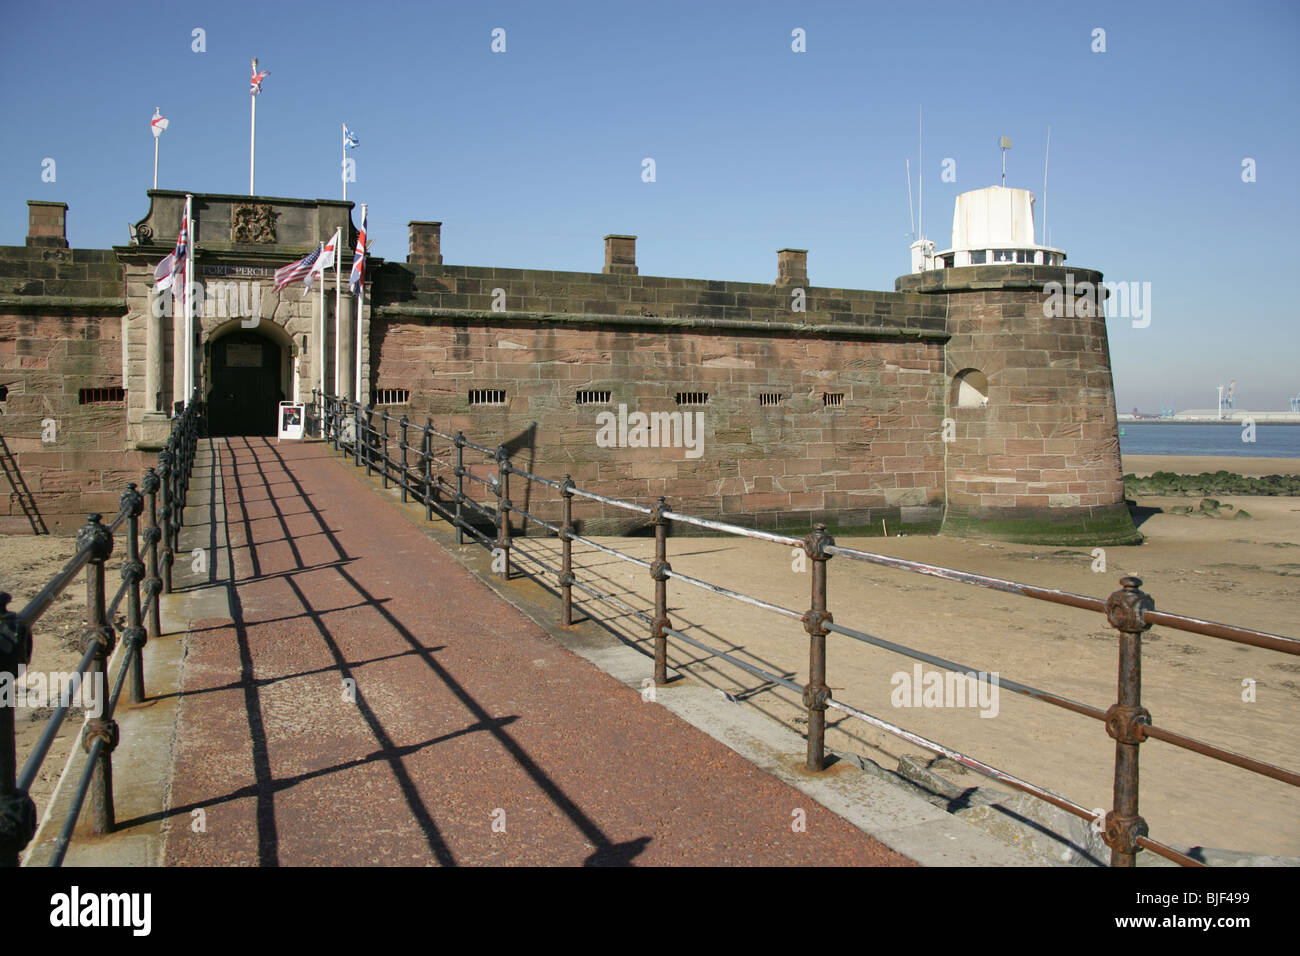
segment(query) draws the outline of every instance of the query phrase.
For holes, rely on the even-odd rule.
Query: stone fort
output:
[[[309,403],[323,376],[327,390],[488,445],[508,444],[521,467],[606,495],[648,504],[665,494],[673,509],[761,528],[802,529],[823,520],[835,531],[943,533],[1083,545],[1140,541],[1124,500],[1105,316],[1083,303],[1064,319],[1044,309],[1048,283],[1100,283],[1100,273],[1063,266],[1064,253],[1034,243],[1030,194],[992,186],[958,198],[952,249],[938,253],[925,240],[913,244],[913,269],[886,292],[812,286],[804,249],[779,249],[772,284],[640,275],[634,235],[606,235],[600,272],[563,272],[444,264],[439,221],[411,221],[406,262],[369,259],[361,313],[345,285],[356,235],[351,202],[193,193],[196,300],[191,371],[210,435],[272,435],[281,400]],[[173,248],[187,198],[183,191],[151,190],[147,215],[130,229],[130,242],[110,249],[69,248],[65,203],[30,202],[26,243],[0,247],[0,432],[7,483],[0,531],[76,528],[86,512],[116,513],[120,492],[167,437],[170,411],[185,397],[185,323],[153,289],[154,268]],[[700,413],[701,447],[612,447],[596,440],[600,414]],[[296,284],[276,295],[272,272],[312,251],[342,227],[344,288],[335,317],[334,271],[327,272],[325,303]],[[627,513],[594,505],[581,518],[586,533],[632,532]]]

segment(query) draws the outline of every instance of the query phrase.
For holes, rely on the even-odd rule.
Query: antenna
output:
[[[915,216],[911,191],[910,170],[910,159],[906,160],[908,185],[909,213],[909,217],[911,225],[911,230],[910,234],[913,239],[917,239],[916,232]]]
[[[1005,136],[1000,138],[1000,147],[1002,151],[1002,180],[1001,184],[1004,189],[1006,185],[1006,153],[1011,147],[1011,139]]]
[[[918,108],[918,219],[917,228],[918,238],[924,239],[923,200],[923,115],[922,107],[919,103]]]
[[[1049,125],[1048,130],[1044,166],[1043,203],[1043,244],[1049,246],[1047,226],[1047,192],[1048,162],[1050,155],[1050,135],[1051,129]]]

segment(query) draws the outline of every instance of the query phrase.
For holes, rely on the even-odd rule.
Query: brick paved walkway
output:
[[[236,438],[220,449],[236,617],[196,623],[188,639],[165,863],[170,865],[713,864],[906,865],[904,858],[567,650],[454,562],[400,512],[362,483],[322,445]],[[806,810],[807,832],[792,832],[792,810]],[[347,682],[355,682],[355,702],[344,699]]]

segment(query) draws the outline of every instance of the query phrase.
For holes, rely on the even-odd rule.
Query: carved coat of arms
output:
[[[233,205],[231,224],[231,241],[238,243],[264,243],[269,244],[275,242],[275,227],[273,210],[270,204],[241,203]]]

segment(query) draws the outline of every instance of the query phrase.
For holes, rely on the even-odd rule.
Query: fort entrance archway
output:
[[[206,350],[210,387],[207,396],[209,434],[213,436],[268,436],[276,434],[276,411],[278,403],[291,394],[290,343],[287,335],[274,323],[263,320],[255,328],[244,328],[239,320],[214,331]]]

